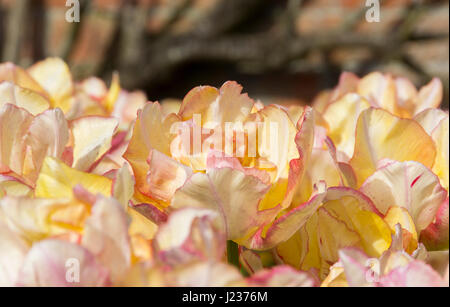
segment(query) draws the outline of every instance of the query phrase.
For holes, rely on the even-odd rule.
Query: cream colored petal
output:
[[[74,86],[69,68],[65,62],[58,58],[48,58],[35,64],[28,69],[28,73],[48,92],[51,98],[53,107],[60,107],[66,114],[70,109],[74,101],[73,94],[74,96]]]
[[[353,155],[355,140],[355,131],[358,119],[362,111],[370,107],[369,103],[366,99],[359,95],[354,93],[351,93],[344,96],[338,100],[330,104],[325,110],[323,115],[329,126],[329,130],[328,135],[332,140],[338,150],[343,152],[350,157]]]
[[[409,213],[412,217],[419,233],[429,225],[434,219],[440,204],[447,198],[447,191],[440,186],[439,179],[432,172],[423,165],[417,162],[410,161],[408,162],[394,162],[382,168],[377,171],[365,181],[360,190],[365,194],[371,198],[377,208],[381,213],[386,214],[389,208],[393,206],[398,206],[407,209]]]
[[[91,216],[86,220],[84,233],[81,244],[94,255],[96,256],[100,263],[109,269],[112,282],[118,282],[124,275],[130,266],[131,260],[131,253],[130,240],[128,234],[128,221],[125,211],[117,201],[109,197],[109,199],[99,196],[93,207]]]
[[[72,122],[71,127],[74,142],[73,151],[73,168],[83,171],[86,171],[111,148],[111,142],[118,123],[117,119],[114,118],[98,117],[91,116],[93,117],[84,117]]]
[[[42,287],[77,287],[100,286],[106,286],[110,284],[107,270],[99,264],[92,254],[82,247],[78,245],[64,241],[51,239],[39,242],[33,246],[25,258],[17,285],[21,286]]]
[[[435,174],[440,178],[442,184],[448,191],[449,187],[449,118],[447,114],[447,117],[440,122],[440,124],[436,127],[432,133],[432,137],[435,143],[437,152],[436,157],[435,163],[432,169]]]
[[[29,89],[23,88],[13,84],[9,82],[0,82],[0,107],[7,103],[13,104],[28,111],[33,115],[36,115],[46,110],[50,107],[49,101],[45,97],[40,94]]]

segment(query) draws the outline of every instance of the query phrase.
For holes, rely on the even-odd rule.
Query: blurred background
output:
[[[434,0],[381,0],[381,23],[367,23],[365,0],[103,0],[81,1],[80,23],[68,23],[65,19],[67,9],[65,0],[0,0],[0,62],[11,61],[26,67],[32,63],[49,56],[57,56],[67,60],[77,81],[93,74],[109,81],[113,71],[119,71],[123,87],[130,90],[143,89],[152,101],[168,98],[181,98],[192,88],[198,85],[220,86],[225,80],[235,80],[242,84],[251,97],[284,103],[309,102],[320,90],[336,86],[340,71],[352,71],[361,76],[376,69],[408,77],[418,86],[425,84],[434,76],[441,78],[445,87],[445,104],[448,109],[449,76],[449,1]]]

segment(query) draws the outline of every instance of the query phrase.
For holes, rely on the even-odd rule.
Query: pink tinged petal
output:
[[[7,103],[9,103],[25,109],[33,115],[36,115],[46,110],[50,107],[49,101],[45,97],[40,94],[29,89],[23,88],[12,83],[8,82],[0,82],[0,107]]]
[[[28,248],[26,243],[2,221],[2,213],[0,210],[0,287],[8,287],[13,286],[16,284],[19,274],[21,268],[27,252]]]
[[[238,159],[234,157],[228,157],[225,153],[216,151],[209,151],[207,158],[207,168],[209,169],[216,168],[214,169],[227,168],[231,168],[243,172],[247,175],[256,177],[266,184],[270,184],[270,176],[268,172],[255,168],[244,168]]]
[[[396,88],[393,77],[390,75],[384,75],[379,72],[373,72],[363,77],[360,81],[358,85],[358,93],[363,96],[371,102],[372,106],[376,107],[380,107],[390,112],[395,114],[397,110],[396,99]]]
[[[416,106],[415,114],[417,114],[424,110],[428,108],[438,108],[442,102],[443,94],[443,86],[441,80],[437,78],[433,78],[429,83],[421,88],[419,92],[417,101]]]
[[[171,127],[175,122],[179,120],[176,116],[169,116],[164,119],[162,113],[159,103],[148,103],[143,109],[139,111],[133,130],[133,135],[123,156],[129,163],[132,167],[136,182],[136,188],[142,193],[148,192],[147,185],[147,175],[149,167],[147,160],[152,149],[156,150],[168,156],[171,156],[170,149],[170,144],[175,136],[171,134]]]
[[[139,110],[143,108],[148,101],[145,93],[138,91],[132,92],[130,93],[122,90],[119,94],[116,101],[114,103],[114,109],[110,115],[119,119],[120,126],[119,128],[124,130],[129,128],[130,123],[134,121]]]
[[[291,267],[286,265],[281,265],[272,268],[260,271],[250,277],[246,280],[249,286],[258,287],[317,287],[319,284],[318,278],[307,272],[298,271]]]
[[[130,266],[131,256],[130,243],[128,233],[128,223],[125,211],[117,201],[111,198],[105,198],[101,196],[97,196],[97,200],[92,209],[92,213],[85,223],[85,231],[82,241],[82,245],[98,258],[101,263],[110,270],[111,280],[115,283],[124,275]]]
[[[208,86],[200,86],[191,90],[184,98],[178,114],[183,120],[187,120],[192,118],[194,114],[200,114],[204,117],[206,117],[206,113],[211,104],[218,98],[219,92],[216,88]]]
[[[139,213],[154,223],[154,224],[159,225],[166,222],[168,218],[168,214],[164,212],[159,209],[155,206],[151,204],[146,203],[142,203],[140,204],[134,205],[133,204],[131,208]]]
[[[41,86],[41,85],[32,78],[29,73],[22,68],[13,64],[13,63],[8,62],[6,63],[0,64],[0,82],[7,81],[23,88],[29,89],[42,95],[43,97],[48,98],[48,94]]]
[[[297,147],[300,162],[303,168],[307,165],[310,159],[314,145],[315,131],[315,117],[314,110],[309,107],[305,107],[304,113],[300,119],[297,123],[298,132],[295,137],[295,143]],[[304,170],[297,176],[298,181],[301,181],[304,174]]]
[[[0,175],[0,198],[6,196],[6,195],[15,196],[31,196],[33,192],[32,187],[26,184],[20,180],[14,177],[10,176]]]
[[[434,219],[439,207],[447,197],[447,191],[440,185],[439,178],[423,165],[417,162],[410,161],[408,162],[394,162],[382,168],[377,171],[365,181],[360,190],[365,194],[371,198],[377,208],[381,213],[386,214],[388,210],[391,206],[399,206],[407,209],[413,219],[417,229],[418,233],[427,227]]]
[[[126,165],[131,172],[132,168],[131,167],[123,156],[126,150],[128,145],[128,141],[123,137],[127,137],[125,132],[118,132],[113,138],[112,142],[111,147],[106,154],[97,161],[92,169],[92,173],[106,176],[107,173],[110,173],[119,169],[123,166]]]
[[[108,272],[95,258],[88,250],[78,245],[65,241],[50,239],[35,243],[25,258],[17,285],[22,286],[63,287],[105,286],[109,285],[109,276]]]
[[[415,100],[418,94],[418,92],[414,84],[406,78],[402,77],[397,77],[399,78],[395,78],[396,93],[397,101],[398,106],[408,112],[408,115],[412,115],[414,112],[414,107]]]
[[[87,94],[93,98],[98,101],[101,101],[107,94],[108,90],[104,82],[104,81],[99,78],[95,77],[89,77],[81,82],[79,85],[81,90],[82,90]]]
[[[446,281],[435,271],[428,265],[421,261],[412,261],[406,266],[402,266],[395,269],[380,278],[379,286],[386,287],[444,287],[448,286],[448,281]]]
[[[7,104],[0,108],[0,173],[12,171],[18,175],[22,175],[24,167],[24,162],[27,150],[24,139],[29,127],[32,123],[33,117],[28,111],[16,107],[10,104]]]
[[[149,167],[147,178],[146,194],[151,197],[157,199],[167,202],[171,200],[177,189],[181,187],[192,174],[192,170],[186,166],[160,152],[156,150],[151,150],[147,160]]]
[[[443,120],[449,117],[448,112],[446,112],[440,109],[430,108],[428,108],[419,113],[414,116],[414,120],[420,124],[430,136],[435,129],[440,123]]]
[[[349,286],[354,287],[370,286],[374,286],[380,273],[379,268],[375,267],[371,267],[370,265],[377,265],[375,258],[372,263],[370,259],[366,254],[359,250],[354,248],[346,248],[339,251],[339,258],[344,268],[345,275]]]
[[[240,171],[229,168],[222,168],[220,169],[208,169],[206,174],[202,173],[196,173],[175,193],[171,204],[173,208],[191,207],[206,208],[213,209],[220,213],[228,239],[233,240],[241,238],[248,235],[249,231],[254,231],[261,225],[274,218],[279,210],[278,206],[272,209],[260,211],[258,209],[258,205],[264,194],[268,191],[269,187],[254,176],[250,176]]]
[[[66,144],[69,140],[69,134],[68,125],[64,115],[59,108],[48,110],[38,115],[33,121],[30,126],[28,135],[27,136],[27,142],[31,148],[32,152],[32,162],[34,167],[28,176],[33,182],[37,179],[39,171],[46,156],[50,156],[56,158],[61,158],[65,149]]]
[[[358,84],[360,80],[358,76],[350,72],[343,72],[340,76],[338,84],[336,87],[332,92],[330,96],[329,101],[332,102],[340,98],[346,94],[349,93],[358,91],[357,90]]]
[[[327,275],[323,273],[327,271],[329,266],[338,261],[339,259],[338,251],[343,248],[350,247],[355,247],[362,248],[362,245],[360,235],[355,230],[348,227],[344,221],[338,219],[323,207],[318,210],[318,233],[317,231],[320,252],[322,260],[321,272],[321,276]]]
[[[183,208],[172,213],[169,217],[167,223],[160,225],[153,242],[155,251],[157,252],[157,257],[163,262],[169,265],[178,265],[190,262],[196,260],[213,260],[220,261],[224,255],[225,247],[225,233],[215,226],[215,220],[217,216],[217,212],[207,209],[187,208]]]
[[[271,248],[282,242],[287,240],[306,223],[309,218],[314,214],[323,202],[326,195],[325,187],[323,188],[307,202],[298,206],[287,213],[276,219],[266,232],[264,232],[264,227],[262,227],[245,243],[249,248],[257,250],[263,250]]]
[[[252,109],[254,102],[246,93],[242,94],[243,87],[234,81],[226,81],[219,90],[219,95],[209,106],[206,113],[206,119],[210,122],[203,125],[207,128],[214,128],[215,125],[230,122],[243,122],[250,113]]]
[[[338,152],[334,144],[331,139],[327,138],[326,142],[328,149],[330,155],[334,163],[336,168],[339,172],[340,184],[344,186],[347,186],[352,188],[356,188],[357,184],[357,180],[356,175],[352,167],[349,163],[341,161],[341,160],[338,156],[340,152]],[[334,186],[331,183],[330,186]]]
[[[125,163],[117,172],[112,185],[112,196],[119,201],[123,208],[127,208],[130,201],[134,193],[134,186],[135,182],[133,177],[129,169],[129,165]]]
[[[222,287],[236,285],[241,283],[242,277],[238,270],[233,266],[224,263],[211,261],[205,261],[201,262],[195,262],[191,264],[182,266],[166,273],[165,277],[169,286],[186,287]]]
[[[445,201],[441,204],[437,212],[435,221],[422,231],[420,235],[420,241],[425,245],[428,250],[443,250],[449,248],[449,200],[448,195]]]
[[[71,128],[74,140],[73,159],[73,168],[83,171],[86,171],[110,149],[113,136],[118,124],[117,119],[103,117],[94,116],[90,117],[83,117],[72,122],[72,126]]]
[[[263,269],[263,264],[260,255],[254,251],[241,246],[240,245],[239,256],[239,261],[242,266],[250,275],[254,273]]]

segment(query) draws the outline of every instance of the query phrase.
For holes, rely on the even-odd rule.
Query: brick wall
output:
[[[65,21],[65,0],[0,0],[0,53],[2,61],[12,60],[26,66],[40,58],[48,56],[60,56],[68,61],[77,78],[93,75],[108,76],[117,63],[109,61],[110,57],[120,58],[124,67],[138,58],[150,57],[144,52],[147,47],[168,37],[182,37],[186,35],[202,35],[204,28],[208,26],[204,18],[228,0],[136,0],[132,1],[114,0],[98,0],[86,1],[80,24],[71,24]],[[373,61],[374,54],[370,46],[335,46],[326,50],[327,64],[336,69],[363,72],[376,69],[408,76],[418,84],[425,82],[426,76],[439,76],[446,84],[448,101],[449,65],[448,33],[449,29],[449,1],[423,1],[423,9],[414,17],[408,30],[417,38],[427,36],[427,40],[411,40],[401,45],[402,55],[408,58],[409,64],[405,65],[380,53],[380,61]],[[194,82],[207,82],[208,75],[212,83],[220,83],[222,79],[234,77],[248,83],[254,94],[263,96],[296,95],[307,100],[321,88],[335,82],[337,72],[330,73],[328,67],[324,70],[317,69],[323,61],[323,53],[310,52],[305,56],[307,65],[294,59],[288,66],[270,71],[248,71],[248,62],[236,64],[232,71],[220,73],[221,65],[209,71],[208,65],[189,67],[186,73],[185,62],[179,65],[183,68],[173,67],[157,84],[156,89],[149,84],[148,92],[155,91],[155,96],[166,95],[166,91],[172,90],[175,96],[179,95]],[[305,0],[294,21],[295,34],[301,37],[339,33],[351,17],[360,14],[365,0]],[[382,6],[380,23],[368,23],[362,18],[348,31],[348,35],[357,34],[376,39],[387,37],[404,22],[405,14],[413,0],[384,0]],[[261,15],[249,13],[248,21],[240,22],[237,33],[249,34],[247,28],[277,33],[280,27],[275,21],[282,16],[288,0],[262,0],[259,9]],[[225,27],[223,33],[218,30],[217,37],[234,33],[236,27],[230,29]],[[173,86],[174,82],[182,82],[191,76],[195,80]],[[229,16],[219,16],[213,22],[220,23]],[[146,85],[145,81],[139,84],[130,82],[130,87]],[[25,6],[25,13],[17,9],[21,3]],[[271,84],[264,89],[258,90],[260,84]],[[14,42],[15,48],[7,47],[8,42]],[[213,41],[216,37],[209,34],[206,38]],[[22,19],[14,23],[11,16]],[[204,76],[197,73],[205,69]],[[371,59],[370,65],[363,65]],[[212,73],[219,75],[213,78]]]

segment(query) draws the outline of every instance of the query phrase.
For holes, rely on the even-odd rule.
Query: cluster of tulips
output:
[[[73,82],[68,66],[61,59],[49,58],[24,69],[11,63],[0,64],[0,286],[388,286],[448,286],[449,208],[449,113],[439,109],[443,95],[442,82],[436,78],[418,90],[408,79],[375,72],[360,78],[350,73],[343,73],[336,87],[319,95],[310,106],[265,105],[248,97],[237,82],[227,82],[219,89],[208,86],[195,87],[180,101],[149,102],[143,93],[121,89],[118,75],[114,75],[110,85],[95,77]],[[202,149],[193,154],[192,144]]]

